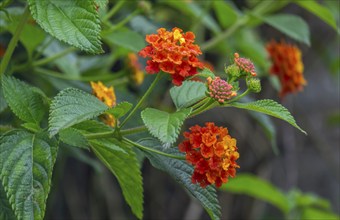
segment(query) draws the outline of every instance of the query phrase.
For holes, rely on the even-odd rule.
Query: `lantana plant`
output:
[[[166,28],[159,28],[156,32],[145,35],[145,39],[138,51],[128,43],[123,46],[134,50],[127,53],[118,47],[111,47],[112,51],[117,49],[117,54],[100,59],[83,59],[82,75],[76,72],[72,75],[60,74],[58,70],[73,72],[73,66],[59,63],[49,65],[51,61],[55,61],[62,57],[68,60],[73,60],[71,53],[77,48],[89,53],[101,53],[108,49],[101,46],[100,36],[108,44],[123,41],[124,36],[133,35],[127,30],[118,33],[114,32],[126,24],[126,20],[114,25],[109,22],[110,17],[125,4],[119,1],[108,13],[101,12],[106,4],[101,1],[76,1],[60,0],[56,1],[28,0],[24,10],[17,17],[17,9],[8,9],[9,13],[16,18],[15,26],[9,26],[10,22],[6,17],[1,17],[7,30],[13,34],[1,61],[1,97],[13,114],[9,117],[17,117],[21,122],[2,130],[0,138],[0,219],[33,219],[40,220],[44,218],[47,199],[49,194],[54,164],[58,162],[57,157],[60,146],[69,146],[79,148],[98,158],[112,173],[117,179],[125,199],[135,216],[139,219],[143,219],[143,182],[139,158],[147,158],[155,168],[162,170],[171,176],[185,188],[189,194],[199,201],[212,219],[220,219],[220,207],[218,202],[216,189],[227,183],[229,179],[237,176],[238,169],[243,166],[238,160],[242,155],[237,150],[244,148],[236,142],[240,137],[230,135],[231,131],[223,124],[210,120],[187,128],[184,125],[187,119],[197,117],[214,107],[227,112],[229,108],[243,109],[269,115],[287,122],[305,134],[285,107],[273,100],[267,99],[249,101],[248,94],[261,92],[261,81],[257,69],[251,60],[236,51],[224,57],[225,61],[222,72],[215,71],[207,66],[201,55],[217,41],[211,41],[200,46],[193,31],[183,31],[180,27]],[[281,96],[300,90],[305,83],[302,72],[301,54],[298,49],[284,42],[278,43],[272,41],[266,47],[273,61],[271,73],[277,75],[282,84]],[[37,31],[49,35],[41,47],[32,47],[29,41],[27,48],[27,62],[22,61],[10,62],[19,40],[26,46],[26,42],[22,35]],[[173,105],[168,111],[158,106],[148,106],[147,101],[161,82],[167,80],[171,87],[160,91],[169,92]],[[130,83],[130,87],[146,86],[146,90],[136,102],[121,94],[114,87],[123,81]],[[109,68],[101,69],[101,64],[115,62],[120,53],[125,54],[124,61],[128,74],[116,73],[112,83],[104,80],[111,77]],[[52,80],[40,81],[34,86],[30,83],[30,76],[20,77],[11,75],[28,70],[44,77],[68,80],[68,83],[56,83]],[[52,42],[58,42],[50,36],[72,46],[55,54],[52,51]],[[48,95],[44,88],[48,84],[59,85],[57,94]],[[135,13],[146,13],[149,5],[143,1]],[[0,5],[6,10],[11,1],[6,1]],[[85,87],[78,86],[74,81],[85,81]],[[283,61],[279,58],[288,54],[291,59]],[[86,70],[99,71],[97,75],[88,74]],[[237,26],[242,26],[247,20],[242,20]],[[143,78],[152,79],[151,84]],[[39,34],[35,37],[39,43]],[[40,56],[46,57],[37,61]]]

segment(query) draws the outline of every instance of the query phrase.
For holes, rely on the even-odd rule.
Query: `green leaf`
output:
[[[209,69],[208,68],[204,68],[202,71],[192,77],[200,77],[209,78],[207,77],[215,78],[215,74]]]
[[[106,113],[112,114],[113,116],[117,119],[123,116],[131,109],[133,105],[131,103],[127,102],[122,102],[118,104],[114,107],[106,111]]]
[[[76,47],[91,53],[101,53],[102,51],[100,39],[100,33],[101,29],[100,22],[95,6],[94,0],[82,1],[84,0],[75,0],[71,1],[67,0],[60,0],[56,1],[48,0],[28,0],[30,10],[33,17],[42,28],[47,32],[58,39]]]
[[[96,155],[105,165],[116,177],[122,189],[124,197],[127,202],[130,206],[134,214],[140,219],[142,219],[143,213],[143,193],[142,178],[140,168],[137,160],[136,155],[132,149],[126,146],[122,143],[117,141],[111,142],[111,147],[109,145],[91,141],[91,148]],[[122,149],[126,152],[122,152],[114,149],[112,146],[114,146]]]
[[[297,16],[289,14],[276,14],[276,15],[261,17],[261,18],[264,22],[280,31],[290,37],[298,41],[306,44],[310,47],[310,33],[308,25],[303,19]]]
[[[191,113],[191,109],[182,109],[174,113],[170,113],[151,108],[148,108],[141,112],[142,119],[147,128],[152,135],[156,137],[164,143],[171,144],[175,142],[177,138],[182,125],[184,121],[189,115]]]
[[[95,133],[100,132],[106,132],[113,131],[113,128],[101,122],[92,120],[87,120],[73,126],[72,127],[76,129],[83,134]]]
[[[4,190],[4,188],[0,181],[0,219],[3,220],[11,220],[16,219],[13,211],[10,205],[6,194]]]
[[[71,146],[83,148],[88,149],[89,143],[80,131],[74,128],[70,127],[62,130],[59,132],[59,139],[63,142]]]
[[[0,84],[0,113],[4,111],[7,107],[7,105],[6,101],[4,97],[2,86],[2,84]]]
[[[326,23],[339,33],[339,30],[337,26],[336,21],[330,10],[322,5],[313,0],[305,1],[300,1],[296,0],[293,2],[300,6],[317,16]]]
[[[213,7],[216,14],[218,20],[220,24],[223,28],[226,28],[230,26],[237,21],[238,17],[238,13],[237,9],[233,7],[231,2],[217,1],[213,1]]]
[[[21,124],[21,126],[31,132],[36,133],[39,131],[41,131],[41,130],[40,126],[35,123],[25,123]]]
[[[321,210],[314,208],[310,207],[312,208],[307,208],[302,210],[302,214],[300,219],[317,220],[323,219],[326,220],[339,220],[340,218],[340,216],[335,213],[328,211]]]
[[[23,29],[19,37],[19,40],[27,50],[29,56],[31,56],[33,52],[37,47],[37,46],[41,44],[45,38],[46,37],[44,31],[32,22],[27,22],[23,28]],[[15,7],[11,7],[6,9],[10,15],[10,17],[8,16],[4,13],[0,13],[0,24],[1,28],[8,30],[13,36],[19,23],[21,17],[23,13],[23,8]]]
[[[150,161],[153,166],[161,170],[167,172],[171,176],[179,183],[185,187],[191,196],[195,197],[202,205],[205,209],[209,215],[211,219],[220,219],[221,214],[220,207],[218,202],[216,190],[213,186],[209,186],[204,189],[198,185],[192,183],[191,178],[194,168],[185,161],[170,158],[166,157],[156,154],[150,152],[144,151],[145,154]],[[170,154],[176,154],[181,155],[177,149],[171,148],[164,150],[159,146],[161,145],[158,141],[150,139],[145,139],[139,142],[139,143],[145,146],[159,150],[163,151]]]
[[[61,91],[53,100],[50,108],[49,123],[49,132],[51,136],[55,135],[62,129],[64,129],[81,122],[95,117],[101,114],[109,108],[105,104],[95,97],[89,94],[77,89],[72,88],[68,88]]]
[[[254,102],[246,103],[240,103],[236,102],[228,104],[234,107],[259,112],[281,119],[287,122],[305,134],[307,134],[305,131],[298,126],[288,110],[283,106],[276,102],[272,100],[266,99],[263,100],[259,100]]]
[[[206,97],[206,94],[207,88],[205,84],[201,82],[191,81],[184,81],[182,85],[180,86],[175,86],[170,89],[170,94],[173,101],[177,109],[180,109],[188,107],[192,105]]]
[[[2,79],[3,92],[7,103],[15,115],[24,121],[38,124],[42,120],[44,113],[45,106],[43,102],[43,98],[39,92],[40,90],[36,88],[32,87],[27,84],[12,77],[7,76],[3,76]]]
[[[234,193],[248,195],[267,202],[273,205],[278,208],[284,213],[288,213],[289,210],[288,201],[285,195],[279,190],[274,186],[268,182],[259,178],[254,175],[248,174],[239,174],[234,178],[229,180],[228,183],[224,184],[220,189],[221,190]]]
[[[44,216],[48,194],[50,189],[53,166],[56,159],[58,146],[55,139],[48,139],[47,134],[43,133],[37,134],[33,134],[23,131],[17,131],[0,138],[0,178],[12,208],[17,218],[20,219],[42,220]]]
[[[104,40],[111,44],[114,44],[119,46],[130,50],[135,52],[139,52],[142,48],[144,48],[146,44],[144,38],[139,34],[133,31],[126,29],[121,29],[108,34],[103,34],[104,36],[103,35]]]

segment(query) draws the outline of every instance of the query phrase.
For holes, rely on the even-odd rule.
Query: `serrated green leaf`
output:
[[[48,194],[50,189],[53,166],[56,159],[58,146],[55,139],[49,139],[45,133],[33,134],[23,131],[16,131],[0,138],[0,177],[7,196],[17,218],[19,219],[42,220],[44,216]]]
[[[75,0],[71,1],[67,0],[60,0],[56,1],[48,0],[28,0],[30,10],[33,17],[42,28],[47,32],[58,39],[76,47],[91,53],[101,53],[102,51],[100,39],[100,33],[101,29],[100,22],[95,6],[94,0],[82,1],[84,0]]]
[[[117,119],[123,116],[131,109],[133,105],[131,103],[127,102],[122,102],[118,104],[114,107],[106,111],[107,113],[111,114]]]
[[[181,127],[184,121],[189,115],[191,113],[191,109],[182,109],[174,113],[170,113],[151,108],[148,108],[141,112],[142,119],[147,128],[151,134],[160,140],[164,143],[171,144],[175,142],[178,136]]]
[[[44,111],[45,107],[43,102],[43,98],[39,92],[40,90],[14,78],[15,77],[3,76],[2,81],[3,92],[7,103],[15,115],[19,118],[24,121],[38,124],[42,119],[45,112]]]
[[[7,104],[5,99],[4,96],[2,86],[2,84],[0,84],[0,113],[6,109],[7,108]]]
[[[5,191],[4,190],[4,189],[0,181],[0,219],[3,220],[11,220],[16,219],[16,218],[12,209],[10,205]]]
[[[68,88],[61,91],[53,100],[51,104],[50,110],[49,121],[49,132],[51,136],[55,135],[62,129],[64,129],[81,122],[95,117],[101,114],[109,108],[105,104],[95,97],[89,94],[77,89],[72,88]]]
[[[306,1],[302,1],[294,0],[294,4],[295,3],[300,6],[309,11],[320,18],[322,20],[329,25],[335,30],[339,33],[339,29],[337,26],[336,21],[332,14],[330,10],[322,5],[313,0]]]
[[[21,126],[31,132],[35,133],[39,131],[41,131],[41,130],[40,126],[34,123],[23,123]]]
[[[310,33],[308,25],[303,19],[295,15],[287,14],[275,14],[277,15],[266,16],[261,18],[264,22],[275,28],[290,37],[298,41],[306,44],[310,47]]]
[[[144,153],[150,161],[153,166],[161,170],[166,172],[174,178],[175,180],[186,188],[191,196],[195,197],[202,205],[205,209],[211,218],[215,220],[220,219],[221,214],[220,207],[218,202],[216,190],[213,186],[209,186],[204,189],[198,185],[192,183],[191,178],[194,168],[185,161],[170,158],[162,156],[149,152],[145,151]],[[172,154],[181,155],[177,149],[171,148],[164,150],[160,147],[161,145],[158,141],[150,139],[146,139],[139,142],[142,145]]]
[[[254,175],[248,174],[239,174],[234,178],[229,180],[228,183],[222,185],[220,189],[221,190],[234,193],[248,195],[267,202],[271,204],[280,209],[283,213],[287,213],[289,210],[288,201],[286,197],[283,193],[268,182],[259,178]]]
[[[100,132],[106,132],[113,131],[113,128],[101,122],[93,120],[87,120],[73,126],[72,127],[76,129],[83,134],[95,133]]]
[[[305,134],[308,134],[296,124],[295,120],[291,115],[289,111],[283,106],[276,102],[272,100],[266,99],[262,100],[259,100],[254,102],[246,103],[240,103],[236,102],[228,104],[234,107],[259,112],[281,119],[287,122]]]
[[[207,89],[205,84],[201,82],[191,81],[184,81],[181,86],[175,86],[170,89],[170,94],[173,101],[177,109],[185,108],[190,106],[201,100],[206,97],[205,91],[206,93]]]
[[[59,138],[62,142],[67,144],[71,146],[88,149],[88,147],[89,145],[87,140],[80,131],[74,128],[70,127],[62,130],[59,132]]]
[[[114,44],[119,46],[130,50],[135,52],[139,52],[142,48],[144,48],[146,44],[144,39],[141,35],[136,32],[126,29],[121,29],[123,30],[118,30],[108,34],[103,34],[103,37],[105,41],[111,44]]]
[[[113,148],[99,142],[95,142],[91,141],[91,148],[96,155],[105,165],[116,177],[122,189],[124,197],[126,201],[130,206],[134,214],[140,219],[142,219],[143,213],[143,193],[142,178],[140,168],[134,151],[124,144],[120,142],[116,141],[111,143],[112,146],[117,146],[125,151],[125,153],[118,151]]]

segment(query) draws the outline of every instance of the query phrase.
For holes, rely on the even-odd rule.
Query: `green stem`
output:
[[[7,68],[9,62],[16,46],[19,39],[21,33],[29,17],[30,13],[28,7],[26,6],[25,10],[18,25],[12,38],[13,39],[11,39],[5,54],[0,65],[0,77],[4,74]]]
[[[126,2],[123,0],[119,1],[118,1],[116,5],[113,7],[111,9],[104,17],[102,21],[103,22],[105,22],[109,20],[124,4]]]
[[[150,148],[144,146],[134,142],[126,138],[123,138],[123,140],[124,142],[134,146],[142,150],[151,152],[164,156],[171,158],[183,160],[185,160],[185,156],[174,155],[162,152],[162,151],[157,150]]]
[[[201,106],[205,104],[209,99],[209,97],[205,97],[205,98],[201,100],[192,106],[192,109],[197,109]]]
[[[228,104],[236,101],[242,98],[247,95],[250,91],[250,89],[248,89],[240,95],[236,97],[233,99],[232,99],[225,103],[226,104]]]
[[[136,105],[133,109],[120,125],[120,128],[124,126],[126,123],[134,114],[144,101],[149,95],[163,75],[162,72],[159,72],[154,80],[148,89]]]
[[[137,9],[134,11],[125,18],[118,23],[112,26],[106,31],[104,32],[106,33],[110,33],[118,29],[123,26],[128,22],[134,17],[138,14],[139,14],[141,10],[139,9]]]
[[[221,41],[225,40],[227,38],[231,35],[242,26],[247,23],[248,19],[248,16],[245,15],[245,16],[239,19],[229,28],[220,34],[200,46],[202,51],[206,51],[210,49],[220,42]]]
[[[195,116],[201,113],[210,109],[211,109],[212,106],[215,106],[216,102],[214,99],[209,98],[208,100],[210,100],[204,104],[190,114],[190,118],[191,117]]]
[[[147,131],[147,130],[146,126],[138,126],[140,127],[136,127],[122,130],[120,132],[121,135],[128,135],[132,134],[139,133]]]
[[[93,139],[106,138],[110,138],[114,137],[114,132],[116,131],[109,131],[105,132],[94,133],[88,134],[84,134],[84,137],[87,139]]]
[[[69,48],[68,48],[62,51],[61,52],[49,57],[42,59],[39,60],[33,63],[33,66],[40,66],[46,64],[59,58],[62,57],[67,54],[77,50],[76,48],[71,47]]]

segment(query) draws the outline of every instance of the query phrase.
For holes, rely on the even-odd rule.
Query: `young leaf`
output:
[[[136,155],[133,150],[126,146],[122,143],[117,141],[112,141],[110,145],[104,144],[100,142],[95,142],[91,141],[91,148],[96,155],[105,165],[116,177],[122,189],[124,197],[127,202],[130,206],[134,214],[140,219],[142,219],[143,213],[143,193],[142,178],[140,168],[137,160]],[[118,147],[122,149],[126,152],[123,152],[113,149]]]
[[[254,102],[246,103],[240,103],[236,102],[228,104],[234,107],[259,112],[281,119],[287,122],[305,134],[307,134],[305,131],[298,126],[288,110],[283,106],[276,102],[272,100],[266,99],[263,100],[259,100]]]
[[[24,121],[38,124],[43,117],[45,108],[43,100],[42,93],[38,88],[32,87],[27,84],[12,77],[6,76],[2,76],[2,82],[3,92],[7,103],[15,115]]]
[[[336,21],[332,14],[330,10],[322,5],[313,0],[307,1],[302,1],[294,0],[294,3],[304,8],[320,18],[322,20],[329,25],[335,30],[339,33],[339,29],[337,27]]]
[[[261,17],[262,20],[271,26],[275,28],[290,37],[298,41],[307,44],[309,47],[310,43],[310,33],[308,25],[303,19],[299,17],[294,15],[282,14],[278,14],[276,15]]]
[[[4,188],[1,183],[1,180],[0,182],[0,219],[3,220],[11,220],[16,219],[13,211],[10,205],[6,194],[4,190]]]
[[[101,114],[109,108],[105,104],[95,97],[89,94],[77,89],[71,88],[63,90],[53,99],[50,109],[49,122],[49,132],[51,136],[55,135],[62,129],[64,129],[81,122],[95,117]]]
[[[185,108],[190,106],[194,104],[202,99],[206,97],[205,93],[207,89],[205,84],[201,82],[189,81],[184,81],[182,85],[180,86],[175,86],[170,89],[170,94],[173,101],[177,109]]]
[[[48,139],[47,134],[43,133],[37,134],[33,134],[23,131],[17,131],[4,136],[0,137],[0,178],[10,203],[17,219],[32,219],[41,220],[43,219],[46,206],[46,202],[50,188],[53,166],[56,159],[58,146],[55,139]]]
[[[123,116],[132,108],[132,104],[128,102],[122,102],[120,103],[114,107],[106,111],[108,113],[113,115],[117,119]]]
[[[185,161],[169,158],[155,154],[150,152],[144,151],[144,153],[154,167],[166,172],[173,177],[176,181],[182,185],[187,189],[191,196],[195,197],[200,202],[207,212],[212,219],[220,219],[221,214],[220,207],[218,202],[216,190],[213,186],[209,186],[204,189],[197,184],[193,184],[191,180],[191,176],[193,172],[193,167],[191,166]],[[159,146],[161,145],[157,140],[151,139],[146,139],[139,142],[141,144],[158,150],[165,151]],[[175,154],[180,154],[177,149],[170,148],[166,150],[166,153]]]
[[[59,133],[59,139],[63,142],[71,146],[73,146],[88,149],[89,144],[88,143],[88,142],[81,132],[78,130],[74,128],[70,127],[62,130]]]
[[[288,201],[285,195],[279,190],[269,183],[253,175],[247,174],[239,174],[234,178],[229,180],[227,184],[221,185],[223,186],[219,189],[229,192],[248,195],[265,201],[271,204],[280,209],[283,213],[287,213],[289,210]]]
[[[151,108],[148,108],[141,112],[143,122],[146,126],[151,134],[156,137],[164,143],[171,144],[175,142],[178,136],[181,127],[184,121],[189,115],[191,113],[191,109],[182,109],[174,113],[170,113]]]
[[[56,1],[48,0],[28,0],[28,2],[32,16],[43,29],[54,37],[71,45],[91,53],[98,53],[102,52],[100,37],[101,28],[98,14],[95,8],[95,4],[94,0],[82,1],[84,0],[75,0],[71,1],[67,0],[60,0]]]

